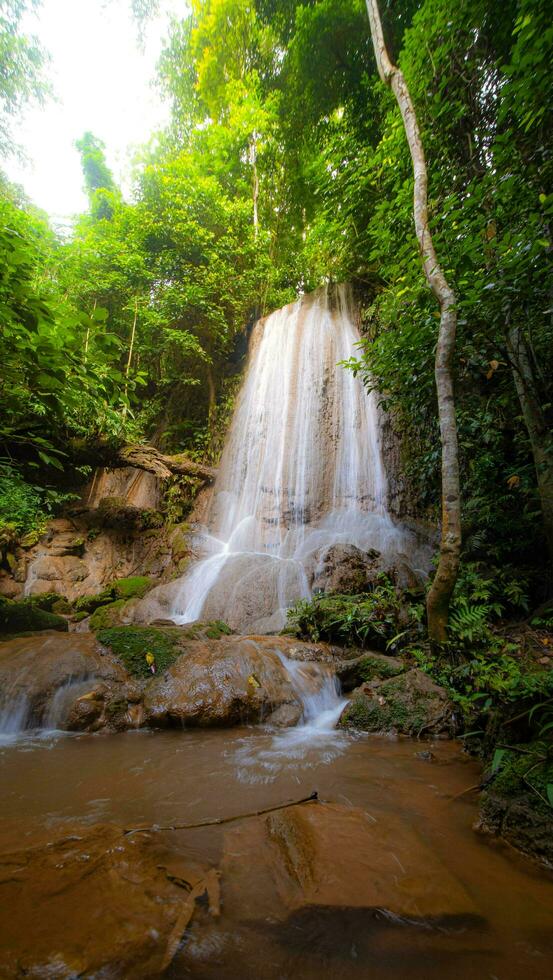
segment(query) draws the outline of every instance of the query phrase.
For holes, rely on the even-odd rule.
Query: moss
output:
[[[222,636],[231,635],[233,631],[227,624],[222,621],[217,620],[203,625],[203,630],[200,626],[201,631],[210,639],[218,639]]]
[[[152,580],[146,576],[135,576],[117,580],[111,583],[109,587],[116,598],[122,598],[126,599],[137,598],[142,598],[153,585]]]
[[[106,605],[100,606],[91,614],[89,625],[91,630],[94,631],[100,630],[120,624],[121,620],[121,614],[126,604],[127,600],[123,599],[119,599]]]
[[[153,580],[146,576],[135,576],[115,580],[107,585],[101,592],[93,595],[83,596],[76,600],[74,607],[76,611],[93,612],[100,607],[113,604],[115,600],[122,599],[127,600],[133,598],[142,598],[153,585]]]
[[[405,671],[406,667],[404,664],[398,665],[397,660],[383,656],[366,654],[356,667],[356,672],[362,682],[366,682],[377,679],[386,679],[394,677]]]
[[[68,627],[66,619],[38,607],[35,603],[25,600],[19,602],[5,599],[1,599],[0,604],[0,633],[16,633],[52,629],[60,631],[67,631]]]
[[[23,601],[26,603],[49,612],[55,611],[59,612],[62,610],[54,610],[53,607],[61,601],[64,602],[68,602],[63,595],[53,592],[26,597]]]
[[[51,611],[57,614],[67,614],[71,613],[72,609],[71,605],[66,599],[62,597],[58,597],[57,601],[52,604]]]
[[[72,622],[76,623],[80,622],[87,618],[89,614],[85,610],[72,614],[70,618]]]
[[[101,629],[97,634],[97,638],[100,643],[110,647],[115,656],[119,658],[130,673],[138,677],[152,677],[146,659],[147,652],[153,654],[157,673],[161,672],[171,665],[184,651],[186,641],[218,638],[232,633],[230,627],[222,621],[214,621],[203,624],[199,623],[186,628],[178,627],[117,626]]]
[[[178,641],[182,639],[182,631],[177,627],[160,628],[137,626],[120,626],[100,630],[97,635],[98,641],[104,645],[109,646],[114,654],[119,658],[130,673],[138,677],[150,677],[151,673],[145,658],[147,653],[152,653],[155,659],[156,671],[161,672],[172,664],[182,652]]]

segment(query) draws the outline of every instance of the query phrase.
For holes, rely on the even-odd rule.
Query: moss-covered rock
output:
[[[147,653],[153,654],[156,671],[162,671],[172,664],[182,653],[179,641],[182,641],[182,631],[177,627],[121,626],[101,629],[96,636],[100,643],[111,648],[112,653],[121,661],[129,672],[138,677],[151,677],[151,671],[146,658]]]
[[[111,648],[112,653],[119,658],[130,673],[138,677],[151,677],[151,671],[146,658],[147,653],[153,655],[156,672],[163,671],[181,655],[189,641],[208,639],[217,639],[232,633],[231,629],[220,620],[207,623],[194,623],[187,627],[167,626],[160,627],[131,625],[100,629],[96,636],[100,643]]]
[[[480,832],[502,837],[515,847],[553,869],[553,745],[544,741],[535,741],[510,750],[500,748],[495,755],[497,769],[489,773],[491,780],[480,801],[480,816],[475,828]]]
[[[67,603],[65,597],[55,592],[50,592],[26,597],[23,601],[36,607],[50,612],[62,612],[58,609],[54,609],[54,606],[61,602]]]
[[[127,603],[126,599],[119,599],[108,603],[110,604],[100,606],[96,608],[90,617],[89,625],[91,630],[95,631],[104,629],[119,625],[122,621],[122,614]]]
[[[142,598],[153,585],[152,579],[147,576],[134,576],[115,580],[108,584],[101,592],[87,596],[83,596],[76,600],[74,606],[75,610],[91,613],[100,607],[109,605],[120,599],[127,600],[134,598]]]
[[[62,597],[58,597],[57,601],[52,604],[51,611],[54,613],[59,615],[62,614],[70,614],[72,611],[72,606],[66,599]]]
[[[134,576],[116,580],[108,586],[116,598],[130,599],[133,598],[142,598],[153,585],[152,579],[147,576]]]
[[[456,727],[454,709],[445,690],[437,685],[419,669],[412,669],[384,681],[370,681],[354,691],[351,701],[342,714],[339,725],[371,732],[388,732],[418,737],[423,735],[454,734]]]
[[[34,603],[26,600],[18,601],[0,598],[0,633],[10,634],[52,629],[60,631],[67,631],[68,624],[66,619],[40,608]]]
[[[358,657],[343,661],[336,665],[336,673],[340,680],[345,691],[351,690],[359,685],[375,680],[384,680],[397,676],[407,670],[406,666],[400,659],[382,654],[371,652]]]

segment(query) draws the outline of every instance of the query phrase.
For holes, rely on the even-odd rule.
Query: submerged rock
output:
[[[244,917],[297,920],[298,913],[310,909],[363,909],[372,914],[385,912],[411,922],[434,923],[476,918],[479,914],[470,896],[411,827],[389,813],[370,816],[363,810],[338,804],[313,802],[284,808],[260,820],[251,821],[226,833],[222,871],[226,900],[230,906],[237,906]],[[257,890],[252,885],[252,875],[266,882],[266,904],[260,903]],[[255,852],[255,868],[249,858]]]
[[[0,900],[6,913],[0,917],[1,971],[3,977],[53,977],[64,980],[79,976],[144,978],[160,975],[170,963],[195,908],[195,898],[207,891],[211,902],[213,872],[205,871],[195,864],[173,870],[169,861],[160,863],[159,848],[143,833],[128,836],[119,828],[110,825],[87,828],[77,824],[63,828],[65,835],[42,847],[30,847],[0,856]]]
[[[445,690],[436,684],[420,670],[413,668],[398,676],[382,681],[372,681],[362,685],[354,691],[350,702],[344,710],[339,722],[340,727],[359,729],[372,732],[388,732],[419,737],[425,735],[441,735],[454,736],[456,727],[454,708]]]

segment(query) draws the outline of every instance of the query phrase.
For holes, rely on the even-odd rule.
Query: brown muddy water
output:
[[[200,906],[165,977],[210,980],[362,980],[498,978],[553,978],[553,879],[507,848],[477,836],[471,828],[477,813],[473,795],[456,796],[479,780],[479,767],[464,756],[459,744],[351,736],[340,732],[307,736],[297,729],[278,735],[254,728],[226,731],[146,732],[106,735],[24,737],[0,749],[1,808],[0,853],[51,842],[68,826],[114,823],[127,828],[145,824],[170,825],[246,813],[308,796],[316,788],[321,799],[340,806],[330,813],[361,810],[371,835],[368,849],[340,818],[317,843],[320,862],[309,900],[297,900],[284,909],[282,895],[268,871],[261,816],[219,826],[158,834],[167,850],[221,871],[221,916],[216,919]],[[416,918],[374,910],[408,880],[414,881],[422,914]],[[392,881],[378,878],[384,853],[398,864]],[[375,897],[370,909],[362,898],[367,888]],[[28,921],[27,944],[32,949],[33,921]],[[417,752],[432,750],[432,762],[417,757]],[[3,909],[1,918],[10,922],[10,909]],[[323,809],[313,802],[309,814]]]

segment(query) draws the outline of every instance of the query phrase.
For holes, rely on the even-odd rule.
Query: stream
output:
[[[70,735],[52,732],[24,733],[0,749],[0,770],[3,793],[0,851],[38,844],[43,845],[60,835],[68,825],[84,827],[112,822],[127,827],[155,824],[165,826],[243,814],[302,798],[317,790],[320,799],[363,810],[384,848],[395,835],[409,834],[411,874],[428,874],[429,852],[447,881],[463,888],[471,910],[446,922],[414,922],[366,909],[335,905],[310,904],[282,919],[265,872],[256,821],[246,819],[227,825],[159,833],[169,851],[214,867],[226,862],[229,871],[228,886],[222,874],[222,914],[216,921],[206,913],[195,917],[166,976],[224,980],[345,978],[518,978],[530,971],[534,979],[553,975],[553,882],[546,874],[505,847],[485,841],[471,830],[477,810],[473,794],[457,796],[479,780],[479,767],[463,754],[459,744],[349,735],[331,730],[329,718],[323,723],[307,718],[303,726],[279,734],[265,729],[135,732],[113,735]],[[327,866],[318,870],[331,894],[338,870],[345,864],[348,876],[362,888],[367,858],[355,852],[355,841],[337,839]],[[240,867],[239,888],[231,870],[237,860]],[[405,873],[400,855],[397,860],[399,878]],[[28,943],[33,944],[33,922],[29,922]],[[431,751],[431,760],[418,756]]]

